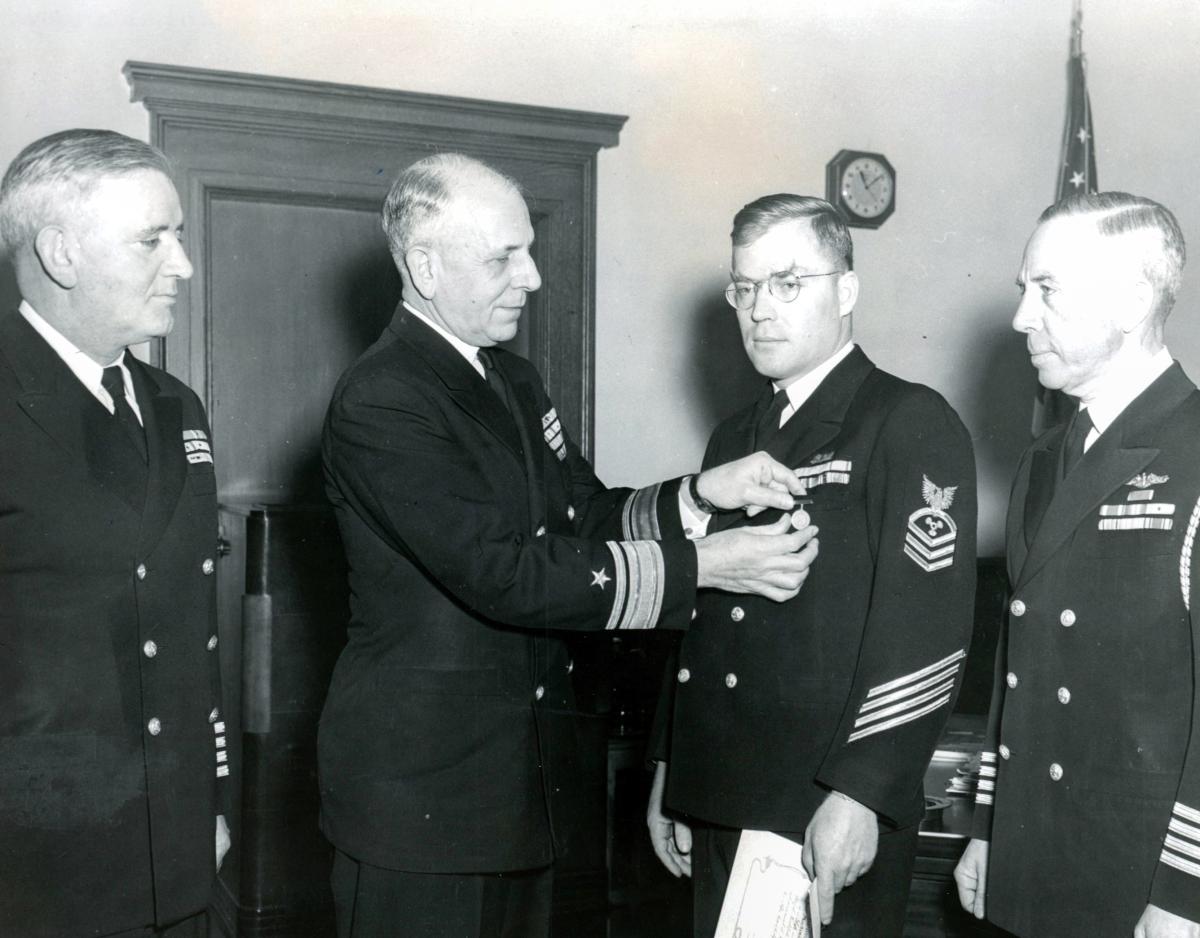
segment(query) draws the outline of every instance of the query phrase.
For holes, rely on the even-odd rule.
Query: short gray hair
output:
[[[844,218],[832,204],[820,198],[784,193],[779,193],[762,197],[744,206],[734,217],[731,235],[734,247],[743,247],[755,241],[776,225],[799,219],[808,219],[819,242],[830,255],[833,262],[844,266],[845,270],[853,270],[853,243]]]
[[[449,152],[431,155],[412,164],[402,171],[391,186],[382,210],[382,225],[394,257],[401,258],[413,245],[429,238],[455,194],[455,188],[470,180],[487,180],[509,187],[520,194],[523,188],[516,181],[480,160],[458,153]]]
[[[1186,260],[1186,248],[1183,234],[1173,213],[1164,206],[1150,199],[1119,191],[1072,194],[1048,207],[1039,218],[1038,226],[1056,218],[1094,216],[1097,229],[1104,236],[1116,236],[1151,231],[1160,235],[1157,250],[1149,251],[1141,258],[1144,274],[1156,291],[1155,315],[1161,324],[1173,307],[1182,281],[1182,275]]]
[[[11,254],[23,243],[31,241],[39,229],[60,217],[69,204],[85,198],[103,178],[146,169],[158,171],[169,177],[172,169],[168,158],[154,146],[113,131],[93,129],[70,129],[46,136],[26,146],[10,164],[0,184],[0,239]]]

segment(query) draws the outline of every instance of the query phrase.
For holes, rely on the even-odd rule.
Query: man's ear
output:
[[[60,226],[52,225],[43,228],[36,234],[33,245],[35,254],[44,273],[60,287],[68,290],[74,288],[78,281],[77,259],[78,255],[78,246],[72,236]]]
[[[438,260],[432,249],[424,245],[417,245],[408,249],[403,258],[405,268],[414,287],[421,296],[427,300],[432,299],[436,292],[437,282]]]
[[[837,285],[839,304],[839,316],[844,317],[850,315],[856,304],[859,291],[859,282],[855,271],[849,270],[839,275]]]
[[[1120,317],[1119,324],[1123,332],[1128,333],[1134,332],[1150,318],[1155,304],[1155,288],[1150,282],[1144,279],[1139,279],[1129,288],[1129,302],[1122,304],[1122,313]]]

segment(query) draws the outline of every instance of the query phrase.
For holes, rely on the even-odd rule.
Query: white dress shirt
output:
[[[1165,346],[1152,356],[1139,359],[1107,376],[1104,385],[1095,397],[1079,409],[1086,410],[1092,421],[1093,427],[1084,439],[1084,453],[1088,450],[1105,430],[1115,421],[1126,408],[1171,366],[1173,359]]]
[[[462,340],[435,322],[426,314],[416,309],[405,301],[401,301],[404,308],[430,327],[447,341],[455,350],[459,352],[476,371],[486,380],[486,372],[483,365],[478,356],[480,349]]]

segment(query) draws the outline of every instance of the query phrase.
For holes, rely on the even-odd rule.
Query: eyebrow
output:
[[[177,226],[172,226],[168,224],[147,227],[136,232],[135,238],[141,240],[160,233],[173,230],[180,233],[185,229],[182,223]]]
[[[806,276],[799,273],[803,266],[793,263],[789,268],[771,271],[768,275],[768,278],[782,276],[793,275]],[[730,274],[732,280],[746,280],[750,279],[743,276],[739,276],[736,271],[731,269]]]

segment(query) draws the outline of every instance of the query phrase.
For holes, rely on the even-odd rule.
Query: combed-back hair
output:
[[[1038,221],[1039,225],[1056,218],[1088,216],[1094,218],[1097,229],[1102,235],[1114,237],[1149,232],[1159,235],[1155,247],[1148,249],[1142,258],[1143,273],[1156,291],[1155,314],[1161,322],[1171,311],[1178,293],[1186,260],[1185,238],[1173,213],[1164,206],[1150,199],[1119,191],[1071,194],[1045,209]]]
[[[809,220],[820,244],[830,254],[831,260],[849,270],[853,270],[853,243],[844,218],[832,204],[820,198],[784,193],[762,196],[743,207],[734,217],[731,235],[734,247],[743,247],[755,241],[777,224],[799,219]]]
[[[459,185],[472,181],[489,181],[510,187],[519,194],[523,191],[519,183],[480,160],[458,153],[448,152],[431,155],[416,162],[402,170],[392,185],[382,208],[382,225],[394,257],[400,258],[414,245],[430,238]]]
[[[172,169],[168,157],[154,146],[110,130],[75,128],[48,135],[26,146],[10,164],[0,184],[0,239],[10,253],[36,236],[38,230],[69,215],[73,209],[103,178],[146,169],[158,171],[169,177]]]

